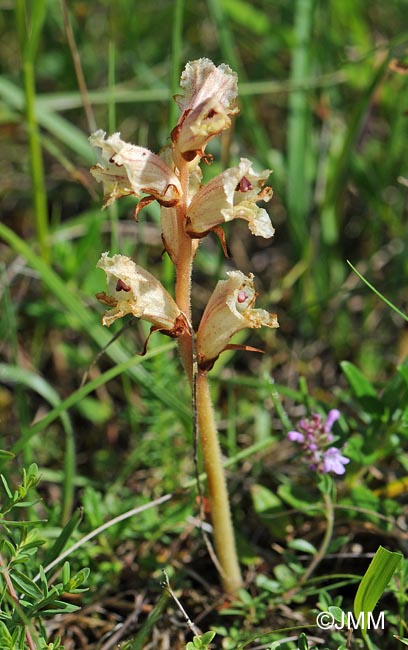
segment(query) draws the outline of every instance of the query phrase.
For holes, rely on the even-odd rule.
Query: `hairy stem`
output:
[[[179,337],[178,342],[181,359],[188,376],[193,392],[195,391],[199,436],[208,483],[217,563],[225,591],[230,594],[235,594],[242,585],[242,579],[238,562],[228,496],[213,408],[210,395],[207,374],[198,372],[195,383],[193,373],[193,332],[191,322],[191,280],[194,246],[192,239],[185,232],[184,226],[186,218],[189,174],[188,165],[181,164],[179,168],[179,176],[182,189],[182,199],[177,207],[178,229],[178,256],[176,266],[176,303],[187,318],[191,328],[189,332]]]
[[[215,548],[217,556],[222,572],[222,583],[226,593],[235,594],[242,585],[242,579],[237,556],[228,495],[220,448],[211,398],[207,374],[199,371],[197,376],[196,393],[200,443],[207,477],[213,527]]]
[[[188,170],[187,165],[183,165],[179,171],[180,175],[180,181],[182,188],[182,199],[177,209],[179,247],[176,268],[176,287],[175,292],[177,305],[187,318],[191,325],[191,282],[193,255],[193,245],[192,240],[185,232],[184,228],[187,206],[188,180]],[[191,333],[187,333],[178,338],[179,350],[183,365],[187,373],[191,386],[192,384],[192,340]]]

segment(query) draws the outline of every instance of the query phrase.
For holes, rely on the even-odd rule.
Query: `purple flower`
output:
[[[287,437],[290,441],[295,442],[304,442],[305,438],[304,434],[301,433],[297,431],[290,431],[289,433],[288,431]]]
[[[334,446],[327,449],[328,445],[332,443],[334,439],[331,429],[333,425],[339,418],[341,414],[336,408],[329,411],[325,421],[320,414],[313,413],[310,417],[301,419],[298,423],[298,430],[293,430],[288,432],[287,437],[290,441],[300,444],[303,453],[303,457],[309,468],[321,473],[327,473],[331,472],[340,476],[345,473],[345,466],[350,460],[342,455],[340,450]]]
[[[334,447],[331,447],[323,453],[323,471],[326,473],[332,472],[338,475],[341,475],[345,473],[345,469],[344,465],[348,464],[351,460],[344,456],[343,456],[338,448]]]
[[[324,425],[324,429],[326,433],[329,433],[334,423],[339,419],[340,415],[340,411],[336,409],[331,409],[328,414]]]

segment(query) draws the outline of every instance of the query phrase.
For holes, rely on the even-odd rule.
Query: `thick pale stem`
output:
[[[182,199],[180,204],[177,208],[179,245],[177,262],[176,267],[176,287],[175,291],[177,304],[188,320],[191,324],[191,281],[193,254],[193,248],[192,239],[185,232],[184,227],[187,205],[186,200],[188,189],[188,170],[186,165],[180,171],[180,183],[182,187]],[[192,340],[191,333],[185,333],[178,340],[180,355],[191,384],[192,386]]]
[[[242,585],[242,581],[236,549],[228,496],[213,408],[206,373],[198,372],[196,383],[196,400],[199,434],[204,463],[207,476],[216,554],[220,566],[222,583],[226,592],[233,596]],[[182,189],[182,199],[177,208],[179,243],[176,268],[176,302],[191,324],[191,277],[194,252],[192,239],[186,234],[184,229],[187,207],[188,181],[188,165],[180,165],[179,176]],[[178,338],[180,355],[192,387],[193,385],[193,364],[192,331]]]
[[[216,554],[222,570],[222,583],[226,592],[232,595],[237,593],[242,584],[242,579],[237,556],[228,495],[220,448],[211,398],[207,374],[199,371],[197,378],[196,391],[198,420],[200,441],[207,478],[212,519]]]

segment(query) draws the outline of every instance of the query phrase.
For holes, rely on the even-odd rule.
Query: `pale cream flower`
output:
[[[89,137],[90,144],[98,151],[98,163],[90,170],[97,181],[102,182],[104,187],[104,208],[115,200],[123,196],[132,195],[139,197],[143,194],[150,195],[139,202],[140,208],[156,198],[161,205],[172,206],[177,204],[181,195],[181,188],[179,180],[173,171],[162,161],[160,157],[145,148],[126,143],[120,138],[120,134],[116,133],[105,139],[105,131],[99,130]]]
[[[257,294],[254,287],[253,274],[246,276],[240,271],[227,272],[228,280],[219,281],[205,309],[198,329],[196,345],[199,366],[204,370],[211,368],[214,362],[223,350],[227,349],[230,340],[233,335],[244,328],[258,328],[265,326],[272,328],[278,328],[278,322],[275,314],[270,314],[265,310],[253,308]]]
[[[192,200],[187,209],[187,215],[186,232],[193,237],[202,237],[221,223],[230,221],[237,218],[245,219],[252,234],[268,238],[273,236],[274,232],[270,219],[266,210],[257,206],[256,201],[269,201],[273,192],[269,186],[262,189],[272,170],[264,170],[258,174],[253,171],[251,162],[242,157],[239,165],[226,170],[202,187]]]
[[[106,305],[112,308],[104,314],[102,321],[103,325],[109,326],[117,319],[129,314],[152,323],[156,328],[171,336],[176,337],[187,331],[188,327],[184,316],[173,299],[156,278],[129,258],[122,255],[115,255],[111,258],[106,251],[97,263],[97,267],[103,269],[107,276],[108,294],[104,293],[97,294],[97,298]]]
[[[237,76],[226,63],[216,67],[213,62],[206,58],[201,59],[187,63],[181,77],[180,85],[182,90],[181,94],[174,97],[181,110],[181,116],[171,135],[177,164],[177,157],[181,156],[184,161],[193,161],[198,154],[201,158],[204,154],[204,148],[209,140],[231,126],[231,116],[238,112],[235,102],[238,90],[237,85]]]

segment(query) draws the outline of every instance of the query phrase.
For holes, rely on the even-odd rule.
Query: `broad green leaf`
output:
[[[364,613],[363,625],[362,629],[365,635],[366,630],[368,613],[372,613],[395,571],[402,559],[402,554],[389,551],[380,545],[359,585],[354,602],[354,613],[357,619],[360,613]]]
[[[355,365],[347,361],[343,361],[340,365],[345,376],[355,397],[362,405],[368,414],[373,415],[380,415],[383,411],[383,406],[374,387]]]
[[[275,537],[282,538],[286,535],[286,528],[289,523],[288,515],[286,515],[284,506],[280,498],[270,490],[264,486],[257,484],[251,486],[251,494],[255,511],[263,520],[265,524]]]
[[[343,361],[340,365],[344,373],[355,396],[358,398],[369,396],[377,399],[378,397],[375,389],[372,385],[356,366],[347,361]]]

